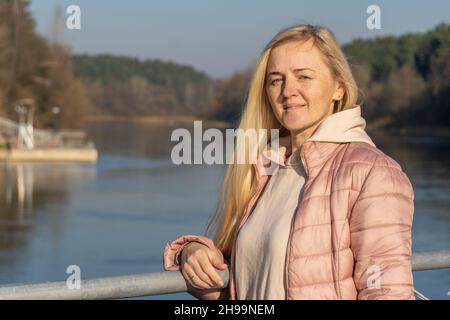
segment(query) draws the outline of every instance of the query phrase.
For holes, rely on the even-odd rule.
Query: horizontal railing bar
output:
[[[421,271],[426,270],[441,269],[450,268],[450,251],[444,250],[439,251],[427,251],[414,253],[412,259],[412,267],[413,271]]]
[[[48,300],[86,300],[109,299],[116,299],[186,292],[188,291],[188,287],[181,272],[177,271],[166,271],[164,272],[159,272],[91,279],[81,281],[79,289],[69,289],[65,281],[18,285],[6,285],[0,286],[0,299],[14,299],[18,300],[25,299],[33,300],[37,299]],[[227,280],[224,284],[225,288],[228,284],[228,269],[224,270],[217,270],[223,279]]]
[[[159,272],[131,275],[81,280],[81,284],[79,289],[69,289],[65,281],[33,284],[6,285],[0,286],[0,299],[14,299],[18,300],[22,299],[63,300],[75,300],[116,299],[187,292],[190,289],[180,271],[166,271],[164,272]],[[450,268],[450,251],[431,251],[429,252],[419,252],[414,254],[412,260],[412,267],[413,271],[417,271]],[[217,270],[224,280],[224,287],[228,287],[229,275],[229,269],[224,270]]]

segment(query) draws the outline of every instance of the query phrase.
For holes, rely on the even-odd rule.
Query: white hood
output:
[[[365,142],[375,146],[375,145],[365,131],[366,123],[365,119],[361,117],[361,109],[359,105],[357,105],[353,108],[332,114],[326,118],[322,122],[312,135],[307,141],[318,141],[342,143],[351,142]]]
[[[310,137],[305,141],[317,141],[337,143],[358,142],[365,142],[375,147],[375,145],[371,139],[365,131],[366,123],[365,119],[361,117],[361,109],[359,105],[357,105],[353,108],[349,109],[332,114],[325,118]],[[283,137],[278,140],[279,145],[278,152],[272,153],[269,145],[262,153],[263,158],[269,159],[281,165],[284,165],[286,152],[291,149],[289,136]]]

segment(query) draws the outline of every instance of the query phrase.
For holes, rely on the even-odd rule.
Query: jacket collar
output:
[[[365,131],[366,123],[365,119],[361,115],[361,108],[357,104],[355,107],[332,114],[325,118],[310,137],[304,143],[300,149],[295,152],[300,152],[300,156],[308,176],[312,175],[317,167],[320,167],[339,146],[344,143],[355,142],[364,142],[369,144],[374,147],[376,146]],[[255,166],[259,176],[273,175],[279,166],[284,166],[287,158],[291,155],[290,136],[278,138],[278,149],[274,150],[276,152],[268,152],[269,146],[258,155],[258,159]],[[266,167],[262,163],[267,163]]]

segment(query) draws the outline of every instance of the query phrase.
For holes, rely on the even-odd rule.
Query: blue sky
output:
[[[49,37],[52,29],[55,7],[59,5],[63,11],[62,38],[76,53],[108,53],[133,56],[143,59],[148,58],[158,58],[190,65],[215,77],[228,76],[237,70],[244,68],[256,60],[263,47],[275,33],[284,27],[297,23],[310,23],[324,25],[332,29],[340,43],[346,43],[357,37],[375,37],[388,34],[396,35],[411,32],[422,32],[430,29],[440,22],[450,22],[450,0],[410,1],[403,0],[377,1],[355,0],[351,1],[295,0],[268,1],[264,0],[176,0],[164,1],[140,0],[32,0],[31,9],[36,19],[38,32]],[[66,8],[73,3],[81,7],[81,30],[69,30],[65,28]],[[370,30],[366,28],[367,7],[372,4],[377,4],[381,9],[381,30]]]

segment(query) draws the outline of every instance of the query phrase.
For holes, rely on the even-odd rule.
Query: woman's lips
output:
[[[298,104],[285,104],[284,106],[283,104],[283,109],[286,110],[295,110],[300,109],[306,107],[306,105]]]

